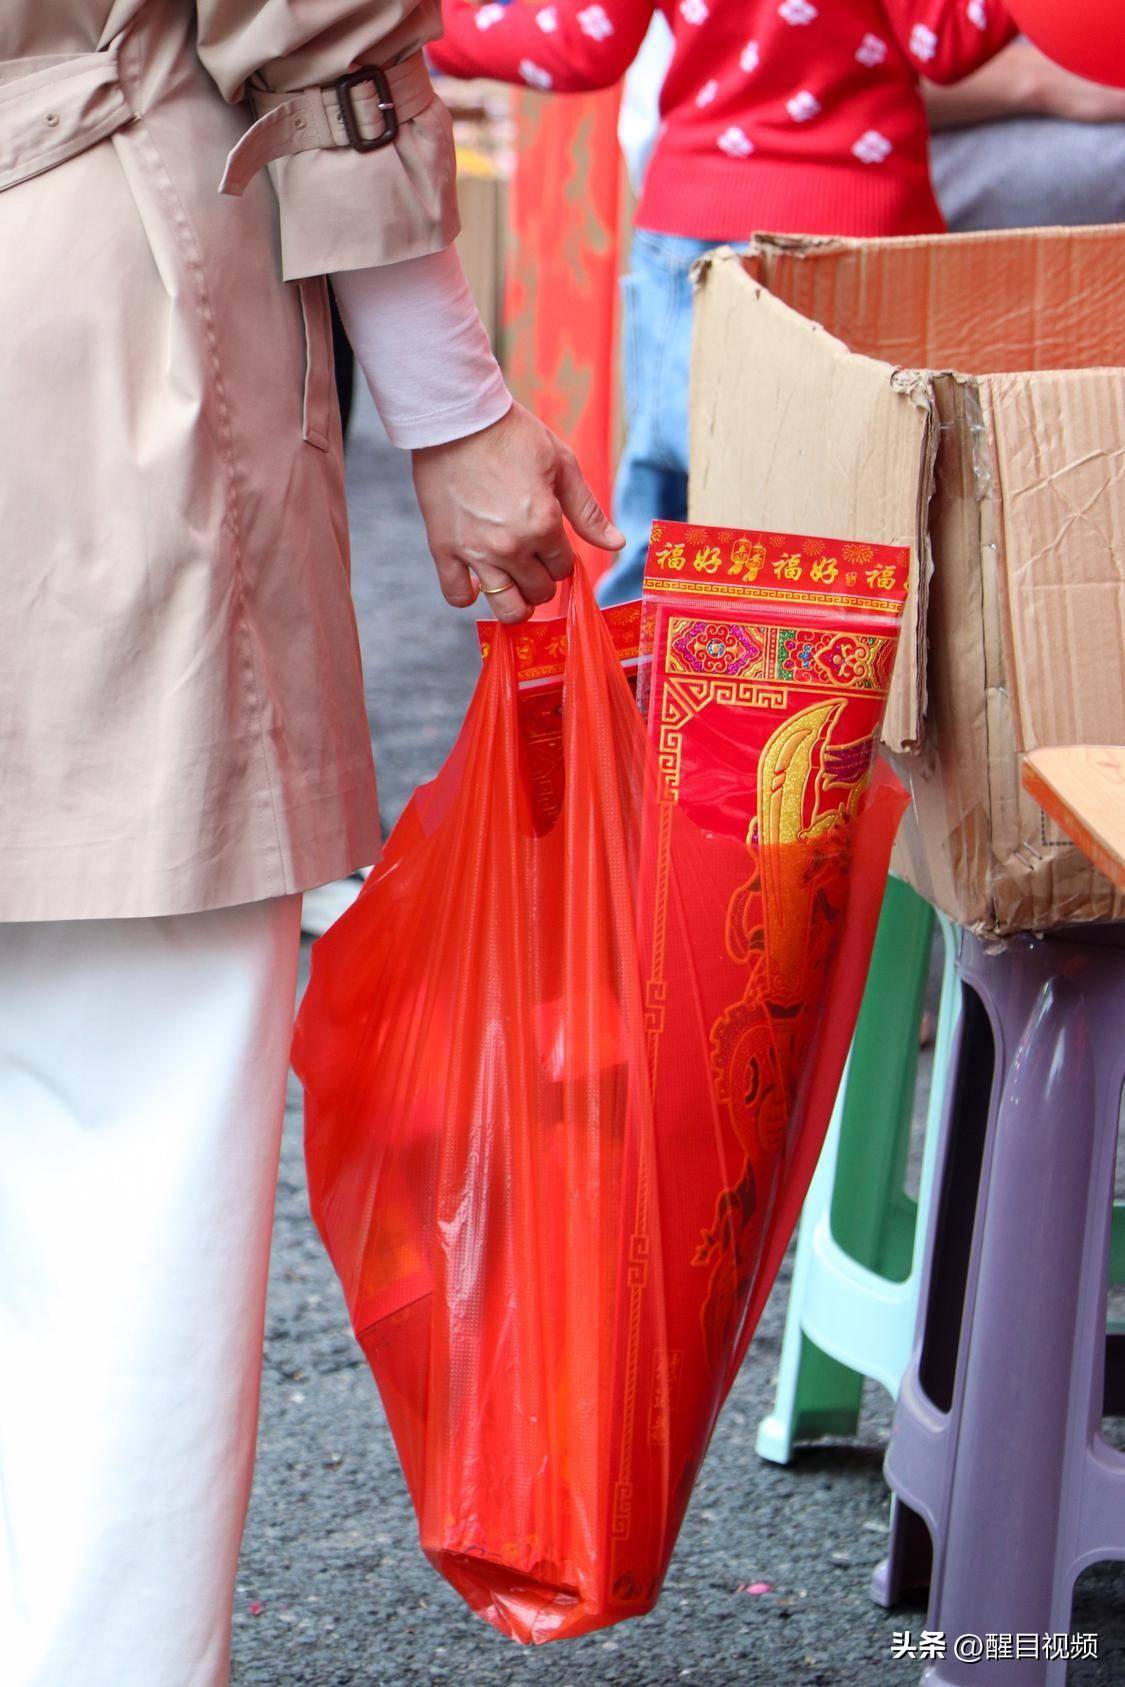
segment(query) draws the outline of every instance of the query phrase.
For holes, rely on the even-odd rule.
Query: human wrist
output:
[[[1011,52],[1020,56],[1014,66],[1019,103],[1017,109],[1029,115],[1077,120],[1095,120],[1099,114],[1091,109],[1092,102],[1084,96],[1094,90],[1094,85],[1086,83],[1048,57],[1030,42],[1019,42],[1012,47]]]
[[[1020,42],[1012,47],[1013,104],[1017,110],[1029,115],[1042,116],[1053,115],[1052,92],[1056,82],[1055,67],[1053,63],[1029,44]]]
[[[511,423],[518,407],[515,401],[505,387],[507,401],[501,413],[479,426],[470,427],[448,438],[414,446],[411,451],[414,462],[429,463],[442,457],[456,454],[460,447],[487,442],[487,437],[495,434]]]
[[[498,366],[491,379],[460,402],[429,413],[398,416],[382,411],[382,420],[391,444],[414,454],[446,450],[495,426],[512,409],[512,398]]]

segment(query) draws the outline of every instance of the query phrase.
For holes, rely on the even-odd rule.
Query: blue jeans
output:
[[[604,606],[640,597],[651,521],[658,519],[684,521],[687,512],[688,412],[692,316],[690,265],[718,242],[663,234],[637,228],[632,243],[630,273],[622,278],[624,325],[627,436],[614,487],[614,520],[627,538],[626,548],[598,584],[597,599]]]

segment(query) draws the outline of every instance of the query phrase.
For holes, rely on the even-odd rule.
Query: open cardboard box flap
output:
[[[839,533],[866,542],[911,546],[911,587],[885,729],[886,742],[898,747],[919,742],[924,698],[926,584],[930,565],[923,518],[929,500],[936,434],[934,410],[926,384],[889,379],[885,365],[857,354],[817,323],[796,316],[757,277],[762,260],[726,252],[699,265],[697,284],[707,288],[708,312],[699,318],[693,368],[693,439],[692,512],[714,524],[751,525],[746,518],[754,511],[754,528],[799,533]],[[727,428],[732,407],[740,411],[737,429]],[[810,334],[816,338],[816,356],[807,355]]]
[[[991,934],[1125,914],[1125,905],[1021,788],[1019,754],[1052,743],[1125,741],[1125,371],[1113,366],[1125,349],[1125,233],[1115,228],[857,241],[758,237],[743,255],[722,251],[699,265],[692,417],[691,518],[734,525],[853,534],[857,540],[911,545],[913,583],[884,737],[915,798],[899,854],[898,869],[953,917]]]

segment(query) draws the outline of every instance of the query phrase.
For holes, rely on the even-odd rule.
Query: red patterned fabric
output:
[[[636,217],[639,227],[697,238],[742,239],[757,230],[863,236],[933,232],[944,226],[927,175],[927,127],[918,78],[955,82],[995,54],[1015,33],[1000,0],[659,0],[676,42],[661,98],[662,126]],[[653,0],[553,0],[511,5],[444,0],[445,39],[431,49],[438,68],[453,75],[498,77],[545,91],[573,92],[608,86],[619,80],[639,48],[655,9]]]
[[[506,375],[512,394],[563,437],[577,455],[590,486],[605,509],[610,508],[614,456],[612,425],[616,368],[619,188],[622,169],[616,139],[618,96],[602,92],[563,102],[527,97],[517,99],[517,165],[512,185],[505,289]],[[608,555],[571,534],[572,544],[594,580],[606,567]],[[541,613],[557,613],[558,601]]]

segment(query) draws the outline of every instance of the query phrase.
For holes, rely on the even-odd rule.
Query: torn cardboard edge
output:
[[[800,518],[780,521],[764,472],[757,481],[755,497],[740,514],[755,511],[755,527],[817,533],[847,530],[859,542],[910,547],[910,588],[884,732],[885,743],[897,750],[921,749],[924,735],[928,584],[933,568],[926,520],[938,447],[939,425],[931,384],[919,371],[894,370],[889,380],[885,365],[856,353],[822,324],[799,318],[753,275],[752,258],[726,247],[704,257],[692,268],[695,288],[718,287],[725,293],[727,309],[740,313],[751,302],[770,317],[770,340],[777,356],[776,380],[781,383],[787,358],[799,381],[798,344],[811,330],[842,366],[861,368],[866,397],[859,425],[875,429],[874,457],[879,459],[894,411],[906,405],[917,417],[907,445],[897,451],[897,465],[885,478],[876,471],[863,503],[846,512],[817,502],[815,477],[808,478],[805,498],[793,504],[787,487],[778,503]],[[710,488],[698,487],[693,475],[692,505],[711,520],[748,525],[737,513],[713,502]],[[721,346],[713,360],[697,339],[692,390],[707,391],[714,385],[712,366],[725,360]],[[800,413],[785,407],[790,420],[810,437],[820,405],[816,392],[806,389]],[[777,440],[777,456],[791,456],[791,442],[783,436]],[[692,462],[701,460],[693,437]],[[697,419],[705,406],[692,404]],[[874,480],[884,478],[881,493]]]
[[[1107,362],[1125,343],[1125,230],[1096,229],[873,241],[758,236],[742,254],[725,248],[699,261],[692,415],[691,519],[807,531],[841,531],[913,548],[913,590],[885,736],[916,795],[899,856],[906,878],[957,920],[990,935],[1125,915],[1125,904],[1021,789],[1020,756],[1038,744],[1125,738],[1125,372]],[[961,345],[974,353],[966,364],[936,355]]]

